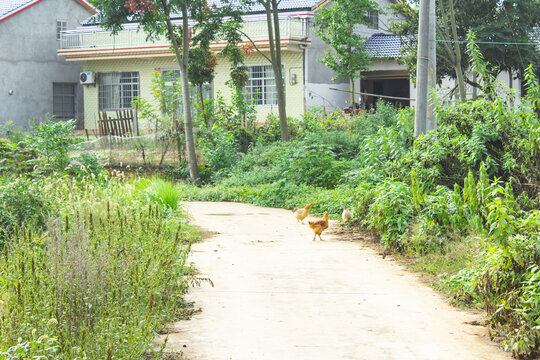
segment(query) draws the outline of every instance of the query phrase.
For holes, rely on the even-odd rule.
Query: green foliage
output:
[[[210,128],[199,127],[201,135],[199,141],[199,146],[203,149],[203,153],[209,167],[218,177],[224,175],[235,163],[239,155],[238,144],[232,132],[227,130],[227,124],[220,121],[215,121]]]
[[[374,190],[373,197],[373,202],[369,205],[368,216],[363,222],[368,229],[373,230],[382,235],[381,241],[390,247],[399,250],[403,250],[402,240],[402,236],[407,230],[413,214],[412,194],[409,187],[404,183],[393,181],[380,183]]]
[[[43,190],[38,182],[23,177],[9,178],[4,179],[4,183],[0,186],[0,208],[6,222],[8,218],[15,220],[16,224],[20,226],[24,224],[41,229],[45,227],[47,217],[50,210],[50,203],[43,194]]]
[[[178,209],[179,205],[180,195],[179,189],[172,183],[161,179],[153,179],[151,183],[146,190],[147,195],[151,202],[153,202],[163,206],[162,211],[169,212],[171,211],[174,212]]]
[[[51,337],[45,334],[38,336],[35,328],[31,332],[28,340],[21,338],[17,339],[17,344],[12,346],[4,352],[0,351],[0,355],[2,359],[9,360],[42,359],[52,359],[59,360],[65,358],[60,352],[57,338]],[[54,323],[52,320],[50,323]]]
[[[94,179],[101,180],[105,180],[106,175],[107,173],[100,161],[98,155],[94,153],[81,153],[77,158],[75,162],[72,163],[72,167],[74,172],[77,177],[81,178],[90,177]]]
[[[69,162],[68,153],[69,146],[77,140],[69,137],[75,128],[75,120],[61,121],[56,122],[51,119],[46,119],[40,124],[33,127],[33,133],[27,139],[28,145],[46,159],[45,165],[57,170],[63,171]]]
[[[28,148],[24,141],[14,142],[7,139],[0,139],[0,173],[10,174],[17,173],[24,173],[30,171],[34,164],[37,155],[35,151]]]
[[[338,183],[344,171],[348,170],[348,164],[344,162],[335,161],[336,156],[330,147],[322,145],[300,144],[289,154],[289,167],[283,175],[286,181],[290,181],[296,184],[305,184],[325,188],[334,188]]]
[[[0,209],[0,250],[2,250],[5,245],[8,241],[13,233],[13,231],[17,224],[17,220],[15,219],[14,214],[10,210],[3,206]]]
[[[167,323],[177,318],[184,305],[183,296],[187,289],[189,266],[186,262],[190,239],[189,231],[177,215],[165,217],[161,207],[139,195],[146,183],[139,181],[122,184],[115,181],[101,182],[79,182],[62,178],[48,178],[41,181],[42,193],[48,197],[56,217],[48,220],[46,233],[24,225],[15,228],[0,260],[0,292],[2,296],[2,319],[0,323],[0,348],[8,358],[19,359],[43,356],[54,359],[69,359],[143,358],[152,351],[154,335]]]

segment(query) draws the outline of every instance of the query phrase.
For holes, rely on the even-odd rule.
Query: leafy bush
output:
[[[330,147],[322,145],[308,145],[302,143],[290,153],[289,165],[283,176],[285,180],[293,182],[295,184],[300,184],[304,183],[313,186],[327,188],[332,188],[336,186],[343,173],[349,168],[346,162],[335,161],[336,156]]]
[[[33,162],[37,155],[35,152],[28,148],[23,141],[16,142],[12,142],[6,139],[0,139],[0,173],[10,174],[17,173],[25,173],[30,171],[34,165]]]
[[[14,219],[17,225],[25,224],[28,226],[34,226],[42,230],[45,226],[47,217],[50,210],[50,204],[42,193],[39,183],[23,177],[4,179],[7,184],[0,185],[0,210],[4,215],[4,219]]]
[[[71,133],[75,128],[75,120],[61,121],[56,122],[47,118],[40,124],[33,127],[33,132],[27,139],[28,144],[42,156],[46,159],[46,165],[50,165],[57,170],[63,170],[68,164],[68,147],[75,142],[75,138],[70,138]]]
[[[98,157],[96,153],[81,153],[76,160],[72,165],[74,171],[77,177],[83,178],[88,176],[95,179],[104,180],[106,172]]]

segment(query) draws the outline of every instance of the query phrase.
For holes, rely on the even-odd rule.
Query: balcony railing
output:
[[[148,45],[149,42],[155,45],[168,45],[169,41],[165,37],[161,37],[152,41],[146,41],[147,36],[142,30],[132,29],[125,29],[114,35],[109,31],[95,30],[77,30],[63,31],[61,35],[61,49],[73,49],[94,48],[98,49],[102,48],[137,47]],[[280,20],[280,35],[283,40],[301,40],[306,39],[306,28],[303,19],[297,18],[288,18]],[[248,35],[254,41],[261,41],[268,40],[268,30],[266,21],[250,21],[244,22],[242,31]]]

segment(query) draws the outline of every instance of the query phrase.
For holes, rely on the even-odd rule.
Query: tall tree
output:
[[[359,25],[368,25],[370,21],[368,16],[368,12],[375,13],[379,12],[377,3],[371,0],[333,0],[330,6],[321,8],[315,16],[314,26],[316,34],[327,44],[330,46],[321,60],[327,67],[336,72],[334,80],[341,77],[345,77],[349,79],[351,87],[351,105],[354,109],[355,103],[355,87],[354,80],[361,77],[360,71],[367,70],[372,61],[372,57],[364,51],[366,38],[361,36],[357,32]]]
[[[210,42],[217,37],[226,16],[230,16],[230,21],[238,21],[240,14],[227,0],[223,0],[220,7],[209,6],[206,0],[91,0],[92,4],[99,10],[96,20],[103,27],[116,33],[123,29],[123,24],[130,22],[138,22],[150,40],[157,38],[164,35],[170,40],[172,49],[180,68],[183,106],[184,129],[191,181],[198,182],[199,178],[193,131],[189,81],[189,49],[197,45],[207,49]],[[173,23],[172,17],[181,17],[181,24]]]
[[[437,50],[437,74],[439,82],[445,75],[456,79],[460,97],[464,98],[465,84],[480,88],[480,84],[473,78],[468,77],[466,71],[469,67],[471,60],[465,50],[468,30],[472,30],[477,35],[477,43],[486,61],[496,66],[497,72],[494,76],[503,71],[513,71],[522,76],[529,63],[539,63],[540,56],[535,46],[534,34],[540,20],[540,2],[536,0],[438,0],[437,13],[437,35],[438,39]],[[416,30],[418,26],[418,14],[416,7],[418,0],[412,0],[397,3],[392,6],[394,11],[402,16],[403,21],[391,24],[391,30],[398,34],[405,35],[406,42],[404,62],[407,66],[410,73],[414,74],[416,54]]]
[[[288,141],[289,139],[286,112],[286,105],[285,92],[282,69],[281,42],[281,38],[279,22],[279,10],[278,5],[282,0],[257,0],[265,9],[267,20],[270,54],[270,60],[273,70],[275,79],[278,105],[278,110],[280,122],[281,137],[283,141]]]

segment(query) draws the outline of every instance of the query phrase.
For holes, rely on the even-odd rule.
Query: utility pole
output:
[[[414,136],[416,138],[421,134],[426,132],[427,128],[426,120],[427,112],[428,78],[428,66],[429,20],[430,0],[420,0],[419,20],[418,39],[416,89],[416,106],[415,113]]]
[[[436,0],[430,0],[429,9],[429,31],[428,54],[428,97],[426,121],[426,130],[428,131],[437,129],[437,120],[435,115],[433,102],[429,99],[432,89],[436,89],[436,10]]]

